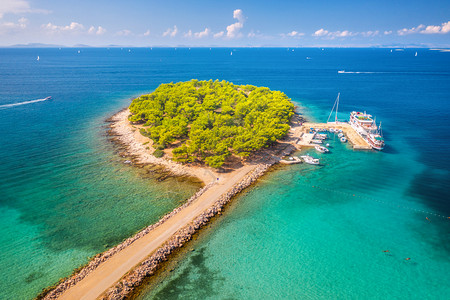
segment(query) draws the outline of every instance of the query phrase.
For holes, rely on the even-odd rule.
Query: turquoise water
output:
[[[422,49],[411,49],[392,53],[387,49],[304,49],[234,49],[231,57],[229,49],[141,49],[82,49],[79,55],[76,49],[0,49],[0,152],[3,159],[0,169],[0,236],[1,298],[31,298],[42,288],[53,283],[95,254],[119,242],[177,205],[195,191],[195,186],[185,183],[157,182],[143,171],[125,165],[105,136],[105,118],[129,104],[129,98],[150,91],[163,82],[187,80],[191,78],[229,80],[236,84],[254,84],[285,92],[310,120],[325,121],[337,93],[341,92],[341,120],[352,110],[366,110],[382,121],[387,146],[384,152],[356,152],[331,137],[332,154],[309,153],[321,158],[322,166],[296,165],[284,168],[263,178],[260,183],[236,199],[232,209],[215,225],[204,233],[194,252],[189,252],[174,269],[156,288],[144,293],[143,298],[235,298],[305,298],[309,299],[352,298],[446,299],[450,291],[449,265],[450,207],[448,192],[450,161],[447,150],[450,145],[450,54]],[[43,98],[52,95],[54,100],[3,108],[1,106]],[[338,70],[367,73],[337,74]]]
[[[448,244],[450,237],[450,198],[447,191],[450,181],[448,147],[450,143],[448,129],[450,84],[449,57],[438,53],[418,51],[424,57],[420,62],[411,60],[414,50],[393,58],[387,50],[336,50],[326,58],[319,57],[321,63],[311,63],[308,76],[299,75],[307,68],[288,76],[282,71],[276,81],[284,79],[288,82],[283,90],[297,103],[310,120],[326,120],[334,98],[331,91],[341,91],[342,119],[353,109],[365,110],[377,116],[383,123],[387,146],[384,152],[366,151],[354,151],[347,145],[341,144],[334,135],[330,135],[331,154],[322,154],[306,151],[321,159],[321,166],[297,165],[286,167],[263,178],[258,185],[236,199],[233,208],[216,224],[205,231],[195,246],[195,251],[183,255],[180,262],[156,286],[151,285],[140,295],[141,299],[447,299],[450,292],[450,248]],[[343,69],[349,71],[373,73],[332,74]],[[332,94],[323,100],[325,94]]]

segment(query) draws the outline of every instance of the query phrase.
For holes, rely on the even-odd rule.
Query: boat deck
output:
[[[341,129],[350,143],[352,144],[353,149],[358,150],[368,150],[373,148],[347,123],[342,122],[334,123],[313,123],[307,122],[303,123],[301,127],[297,129],[294,135],[298,138],[297,145],[301,146],[312,147],[317,145],[311,142],[312,141],[314,134],[309,134],[310,128],[325,129],[335,128],[336,129]]]

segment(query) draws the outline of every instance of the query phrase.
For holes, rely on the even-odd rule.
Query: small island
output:
[[[196,232],[222,211],[233,197],[252,184],[276,163],[283,162],[280,158],[298,149],[296,143],[303,119],[294,112],[294,105],[284,93],[250,85],[237,85],[224,81],[205,81],[192,80],[185,82],[162,84],[151,94],[141,96],[133,100],[129,108],[121,111],[109,119],[111,139],[121,146],[121,154],[126,165],[159,165],[170,175],[196,177],[205,185],[182,205],[162,217],[158,222],[147,227],[118,245],[96,256],[83,267],[79,268],[69,277],[61,280],[58,284],[43,291],[38,299],[76,299],[84,297],[88,299],[122,299],[133,294],[134,288],[138,287],[144,280],[155,273],[161,265],[175,250],[184,246]]]
[[[294,113],[294,105],[286,95],[279,91],[272,91],[265,87],[258,87],[250,85],[238,85],[225,81],[204,81],[192,80],[185,82],[161,84],[153,93],[134,99],[129,108],[130,112],[129,121],[133,124],[140,125],[140,133],[152,140],[153,155],[157,157],[167,155],[175,161],[185,163],[203,163],[214,168],[220,168],[232,156],[243,158],[247,157],[253,152],[273,144],[279,139],[285,136],[290,127],[289,123]]]

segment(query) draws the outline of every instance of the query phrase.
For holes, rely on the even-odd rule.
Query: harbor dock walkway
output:
[[[358,150],[369,150],[373,148],[347,123],[342,122],[318,123],[314,123],[306,122],[294,132],[293,136],[296,140],[294,145],[298,147],[304,146],[307,147],[313,147],[317,144],[312,143],[312,139],[314,138],[314,134],[310,133],[310,128],[319,129],[325,129],[329,130],[331,128],[337,129],[341,129],[348,140],[352,145],[353,149]]]

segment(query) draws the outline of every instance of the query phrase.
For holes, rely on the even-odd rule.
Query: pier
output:
[[[291,137],[291,140],[294,146],[295,146],[299,149],[302,147],[313,147],[317,145],[312,142],[314,138],[315,133],[310,133],[310,128],[319,129],[326,129],[327,131],[331,128],[337,129],[341,129],[345,136],[351,144],[354,150],[369,150],[373,148],[346,122],[315,123],[305,122],[299,127],[297,127]]]

